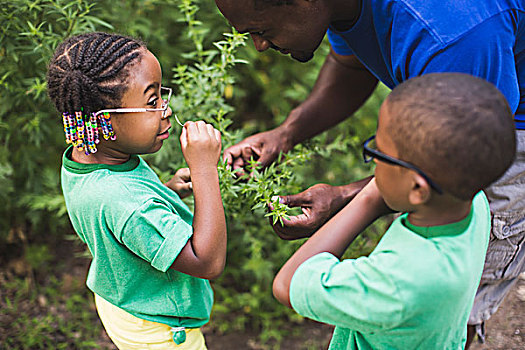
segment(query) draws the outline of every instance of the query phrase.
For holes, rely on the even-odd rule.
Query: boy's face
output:
[[[410,211],[412,209],[408,197],[412,185],[408,173],[409,169],[399,166],[390,164],[374,159],[376,164],[375,171],[375,175],[377,186],[381,193],[386,203],[391,209],[402,212]],[[378,121],[378,127],[376,135],[376,146],[379,151],[394,158],[400,158],[394,142],[390,136],[389,131],[389,126],[392,121],[387,107],[388,99],[382,105],[380,109]]]
[[[239,1],[233,0],[215,0],[216,4],[221,12],[236,30],[242,33],[246,32],[250,33],[256,49],[261,52],[271,48],[285,54],[290,54],[292,58],[302,62],[309,61],[320,44],[328,28],[329,18],[327,10],[317,2],[313,3],[309,1],[296,1],[291,4],[274,6],[270,5],[261,5],[261,9],[256,9],[254,0]]]
[[[109,146],[127,154],[143,154],[154,153],[162,147],[163,141],[169,137],[171,109],[169,108],[165,119],[161,118],[163,111],[131,113],[112,113],[111,116],[116,138]],[[129,68],[128,89],[124,94],[121,103],[121,108],[161,108],[162,101],[160,92],[162,74],[160,64],[154,55],[150,51],[146,50],[142,53],[140,61]]]

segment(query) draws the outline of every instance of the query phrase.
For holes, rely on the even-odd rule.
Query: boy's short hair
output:
[[[386,103],[390,116],[389,131],[399,153],[398,157],[419,167],[447,192],[460,199],[467,200],[499,178],[513,162],[516,148],[515,131],[512,112],[503,94],[492,84],[479,78],[464,73],[433,73],[407,80],[395,88],[387,98]]]

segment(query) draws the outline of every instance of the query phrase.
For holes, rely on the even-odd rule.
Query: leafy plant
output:
[[[0,8],[0,196],[4,204],[0,209],[0,249],[8,259],[20,259],[35,268],[36,275],[49,273],[50,260],[61,261],[59,256],[51,257],[56,248],[56,242],[67,240],[71,233],[59,181],[61,155],[65,147],[60,119],[45,96],[45,80],[46,64],[57,44],[70,35],[97,30],[113,31],[142,38],[161,63],[166,85],[175,85],[171,108],[181,121],[205,119],[221,131],[224,149],[251,134],[273,127],[281,122],[295,105],[305,99],[314,82],[328,48],[325,42],[316,53],[316,58],[307,64],[300,64],[275,53],[258,53],[244,35],[231,31],[212,1],[184,0],[111,1],[61,0],[13,0]],[[219,332],[240,331],[247,329],[259,331],[259,343],[277,346],[287,333],[285,325],[300,325],[302,318],[273,299],[271,291],[272,280],[278,269],[302,242],[283,242],[273,232],[269,224],[294,213],[271,198],[277,195],[297,193],[319,181],[339,185],[370,175],[370,169],[360,163],[360,143],[374,132],[378,106],[389,90],[381,85],[375,94],[359,112],[337,127],[294,149],[268,168],[260,170],[253,161],[248,169],[251,176],[238,177],[224,164],[219,165],[221,189],[227,216],[229,240],[227,266],[222,277],[213,282],[216,300],[210,325]],[[45,323],[24,339],[17,339],[36,321],[31,317],[20,317],[16,324],[21,333],[10,340],[10,347],[45,348],[54,337],[65,335],[77,343],[56,343],[57,348],[91,348],[90,339],[101,326],[93,321],[87,289],[84,293],[74,293],[69,300],[60,300],[72,312],[82,309],[81,318],[91,325],[76,331],[65,321],[43,307],[39,320]],[[144,157],[165,181],[180,167],[185,166],[177,137],[171,137],[158,153]],[[49,301],[56,292],[52,280],[42,284],[27,284],[16,298],[10,294],[6,302],[12,315],[17,314],[25,297],[33,301],[38,297],[37,290],[49,287]],[[346,254],[353,257],[370,252],[383,229],[384,223],[379,223],[359,237]],[[25,282],[23,278],[14,282],[13,291]],[[271,201],[276,208],[272,213],[266,209]]]

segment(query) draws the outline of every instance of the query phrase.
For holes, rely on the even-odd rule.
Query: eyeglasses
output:
[[[167,117],[169,104],[172,94],[172,89],[167,87],[160,87],[161,99],[161,108],[126,108],[106,109],[95,112],[95,117],[101,114],[106,113],[127,113],[148,112],[155,112],[162,111],[162,115],[161,118],[164,119]],[[179,120],[175,114],[174,116],[177,122],[182,126],[183,125]]]
[[[383,153],[372,147],[368,145],[372,143],[375,145],[375,135],[373,135],[364,142],[363,147],[363,158],[366,164],[367,163],[371,162],[374,158],[380,161],[393,165],[401,166],[415,171],[426,180],[429,185],[439,194],[443,194],[441,187],[431,180],[422,170],[415,166],[411,164],[401,160],[394,158]]]

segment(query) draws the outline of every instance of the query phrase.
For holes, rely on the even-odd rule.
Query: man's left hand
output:
[[[302,214],[284,219],[282,225],[279,223],[274,224],[270,217],[270,223],[273,229],[279,237],[285,240],[293,240],[310,236],[340,210],[346,204],[370,181],[372,177],[368,177],[345,186],[333,186],[326,184],[317,184],[298,194],[278,197],[280,202],[290,207],[301,207]]]

